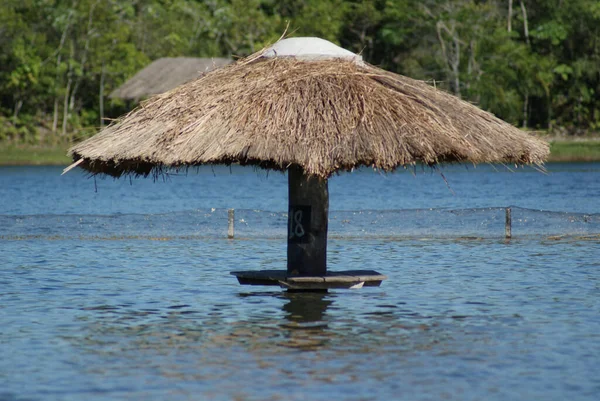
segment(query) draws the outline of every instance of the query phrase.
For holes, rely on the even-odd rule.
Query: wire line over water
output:
[[[10,240],[35,239],[59,240],[64,239],[93,239],[108,240],[131,239],[154,240],[187,239],[191,240],[228,238],[229,209],[209,209],[155,214],[127,214],[93,215],[84,214],[0,215],[0,239]],[[332,211],[329,216],[329,238],[353,239],[368,238],[413,239],[418,238],[467,238],[503,238],[505,234],[506,207],[493,207],[488,208],[454,209],[434,208],[428,209]],[[570,236],[588,238],[600,238],[600,214],[592,214],[546,211],[515,207],[510,207],[512,219],[512,236],[516,238],[523,237],[555,237]],[[287,213],[248,209],[235,209],[235,238],[270,239],[285,239],[287,231]]]

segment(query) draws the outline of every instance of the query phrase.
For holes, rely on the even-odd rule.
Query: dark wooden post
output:
[[[326,264],[328,217],[328,180],[306,175],[301,167],[293,165],[288,169],[289,185],[288,236],[287,261],[287,274],[291,276],[325,276],[327,269]]]
[[[229,209],[228,212],[228,239],[233,239],[234,237],[234,229],[235,213],[234,209]]]
[[[505,238],[507,239],[511,239],[512,237],[512,225],[511,208],[509,207],[505,209]]]

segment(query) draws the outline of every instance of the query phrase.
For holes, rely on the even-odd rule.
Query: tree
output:
[[[0,138],[16,141],[69,140],[74,132],[92,132],[104,123],[104,116],[115,117],[127,109],[119,100],[108,100],[106,95],[153,59],[168,56],[246,56],[277,40],[289,25],[288,36],[320,36],[361,54],[366,61],[417,79],[427,80],[516,124],[526,127],[558,129],[573,133],[600,129],[600,2],[594,0],[366,0],[4,0],[0,9]]]

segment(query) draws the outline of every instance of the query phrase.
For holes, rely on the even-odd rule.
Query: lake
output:
[[[331,400],[448,399],[471,400],[595,400],[600,392],[600,169],[599,163],[548,164],[546,175],[528,167],[508,170],[505,166],[448,166],[439,171],[421,169],[385,174],[363,169],[330,179],[330,235],[328,261],[330,270],[373,269],[390,277],[379,287],[311,294],[289,293],[275,287],[241,287],[229,272],[233,270],[285,269],[287,180],[283,174],[238,167],[205,167],[153,179],[94,179],[77,170],[62,177],[60,167],[0,167],[0,400]],[[513,211],[513,240],[504,240],[504,211],[510,205]],[[228,208],[236,210],[236,239],[226,239]]]

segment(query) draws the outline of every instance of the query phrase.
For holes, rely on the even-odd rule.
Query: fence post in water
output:
[[[228,239],[233,239],[234,237],[234,209],[229,209],[228,212]]]
[[[506,212],[505,217],[505,238],[507,239],[511,239],[512,235],[512,227],[511,208],[509,207],[504,211]]]

